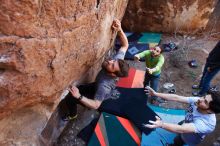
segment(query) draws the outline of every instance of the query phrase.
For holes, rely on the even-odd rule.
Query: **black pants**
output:
[[[178,134],[174,139],[174,143],[169,145],[170,146],[183,146],[185,143],[182,139],[180,134]],[[181,120],[178,124],[178,125],[182,125],[184,123],[184,119],[182,122]]]
[[[71,116],[73,116],[77,114],[77,104],[80,104],[84,106],[84,105],[80,103],[77,99],[73,97],[71,93],[69,92],[65,98],[64,98],[66,106],[67,106],[68,111],[64,112],[70,115]],[[94,99],[94,97],[96,90],[96,83],[94,82],[95,83],[85,84],[87,85],[82,85],[78,86],[78,87],[80,94],[90,99]]]
[[[171,146],[183,146],[185,143],[182,139],[180,134],[178,134],[174,139],[174,144],[169,145]]]

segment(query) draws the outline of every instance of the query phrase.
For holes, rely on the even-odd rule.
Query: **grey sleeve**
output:
[[[111,89],[112,91],[111,87],[105,84],[99,84],[97,90],[95,94],[95,99],[97,100],[102,101],[108,98],[110,95]]]
[[[198,97],[187,97],[188,102],[189,104],[193,104],[200,98]]]
[[[207,133],[205,134],[210,133],[213,131],[214,131],[215,127],[215,126],[212,125],[212,123],[206,122],[202,119],[198,119],[194,121],[195,128],[195,132],[198,133]]]
[[[119,50],[115,55],[113,58],[113,59],[118,60],[116,59],[120,59],[124,60],[125,54],[125,52]]]

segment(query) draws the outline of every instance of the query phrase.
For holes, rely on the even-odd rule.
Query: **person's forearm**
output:
[[[98,109],[101,104],[101,101],[89,99],[87,97],[83,96],[83,97],[80,101],[81,103],[90,108],[94,109]]]
[[[161,70],[162,67],[164,63],[164,58],[165,57],[161,56],[155,68],[154,67],[155,71],[154,72]]]
[[[177,98],[181,96],[174,94],[158,93],[158,92],[154,95],[161,98],[162,98],[166,100],[174,101],[178,101],[179,98]]]
[[[142,52],[137,54],[136,55],[140,58],[147,56],[150,52],[149,50],[146,50]]]
[[[176,133],[185,133],[192,132],[190,130],[186,130],[188,129],[183,127],[183,126],[175,124],[169,123],[165,123],[163,122],[161,126],[161,128],[162,128],[168,131]]]
[[[121,47],[128,48],[128,40],[125,34],[121,28],[118,32],[118,34],[120,41],[122,45],[123,46]]]

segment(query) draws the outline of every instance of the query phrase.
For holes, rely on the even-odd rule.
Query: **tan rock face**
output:
[[[114,18],[122,18],[127,4],[127,0],[111,0],[107,1],[87,0],[80,1],[46,0],[34,0],[20,1],[9,0],[5,1],[1,1],[0,10],[0,100],[0,118],[9,113],[27,105],[39,103],[50,103],[55,101],[59,97],[61,93],[71,82],[79,80],[88,69],[99,61],[100,59],[110,47],[115,36],[110,29],[111,24]]]
[[[151,1],[141,0],[130,0],[123,21],[123,26],[128,30],[138,32],[148,31],[159,32],[166,32],[171,33],[175,32],[182,33],[195,33],[204,29],[208,23],[210,14],[212,13],[216,5],[217,0],[178,0],[174,1],[166,0],[155,0]]]

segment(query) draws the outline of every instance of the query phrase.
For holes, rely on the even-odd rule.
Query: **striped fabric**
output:
[[[142,134],[141,146],[156,146],[165,145],[173,142],[173,138],[177,135],[176,134],[165,130],[160,128],[157,128],[156,130],[147,135],[143,133]],[[149,107],[157,114],[158,114],[161,119],[166,122],[173,123],[177,123],[183,120],[184,120],[185,114],[185,110],[176,109],[172,109],[164,108],[152,105],[148,103],[148,107]],[[130,68],[129,72],[129,76],[125,78],[120,78],[120,80],[118,82],[117,86],[127,88],[138,88],[143,87],[143,84],[145,72],[140,70],[136,70],[135,68]]]
[[[117,84],[117,87],[130,88],[143,88],[143,84],[144,80],[145,71],[139,70],[134,69],[136,68],[130,68],[128,77],[122,78],[120,78]]]
[[[95,128],[95,131],[92,136],[88,144],[88,146],[140,146],[140,140],[141,134],[139,130],[129,121],[127,119],[116,116],[103,112],[101,115],[99,120]]]

